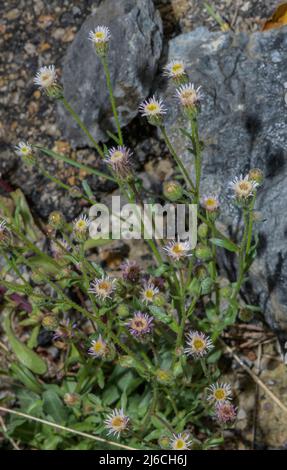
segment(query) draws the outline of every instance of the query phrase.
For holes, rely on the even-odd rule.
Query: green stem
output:
[[[201,169],[201,152],[199,139],[198,132],[198,127],[197,120],[195,116],[192,116],[191,119],[192,135],[194,144],[194,148],[195,154],[194,152],[195,160],[195,165],[196,181],[196,185],[195,189],[196,193],[196,202],[200,201],[199,200],[200,192]]]
[[[104,158],[104,153],[103,151],[97,142],[93,137],[80,118],[73,108],[71,106],[64,97],[61,100],[63,104],[67,110],[71,115],[88,138],[96,149],[102,158],[103,156]]]
[[[195,189],[194,185],[185,167],[180,158],[177,154],[169,139],[164,126],[162,125],[160,126],[159,126],[166,144],[170,152],[177,164],[187,184],[193,192]]]
[[[111,81],[110,73],[106,57],[105,56],[100,58],[103,66],[106,78],[106,81],[109,93],[111,105],[117,129],[119,141],[119,145],[123,145],[123,139],[120,125],[119,118],[117,110]]]

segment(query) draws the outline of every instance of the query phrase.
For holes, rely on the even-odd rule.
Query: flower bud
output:
[[[66,393],[64,396],[64,400],[65,404],[72,407],[80,403],[80,396],[78,394],[74,393]]]
[[[164,295],[165,294],[159,293],[157,294],[156,294],[153,300],[154,305],[158,307],[162,307],[164,306],[166,302],[166,299]]]
[[[244,322],[249,322],[253,319],[254,315],[252,311],[246,308],[240,308],[239,313],[239,319]]]
[[[208,234],[208,226],[204,223],[203,223],[199,225],[198,230],[198,236],[201,238],[206,238]]]
[[[128,306],[124,304],[120,304],[119,306],[118,304],[117,310],[116,310],[119,317],[121,318],[125,318],[129,316],[130,314]]]
[[[54,211],[50,213],[49,217],[48,222],[51,227],[55,229],[59,229],[64,226],[65,221],[64,217],[62,213],[58,211]]]
[[[259,184],[261,184],[262,183],[264,179],[264,175],[262,171],[263,170],[261,170],[257,168],[254,168],[250,170],[248,175],[250,179],[254,181]]]
[[[46,315],[42,320],[42,325],[46,330],[51,331],[55,331],[57,328],[59,324],[59,322],[57,318],[53,315]]]
[[[199,259],[205,261],[209,260],[212,256],[212,252],[210,248],[201,244],[198,244],[195,250],[195,256]]]
[[[163,184],[163,194],[166,198],[172,202],[174,202],[178,200],[182,197],[183,193],[183,188],[181,184],[179,182],[175,181],[168,181]]]

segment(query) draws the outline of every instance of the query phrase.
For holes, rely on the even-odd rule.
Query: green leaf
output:
[[[120,145],[120,141],[119,139],[115,134],[108,130],[106,130],[107,135],[116,142],[117,145]]]
[[[43,394],[43,410],[45,413],[53,418],[55,422],[60,423],[62,423],[66,421],[68,414],[67,408],[65,408],[65,406],[59,397],[57,393],[53,390],[46,390]]]
[[[239,247],[237,245],[230,241],[225,239],[211,238],[210,237],[210,242],[217,246],[224,248],[229,251],[233,252],[237,252],[239,251]]]
[[[14,378],[15,378],[21,382],[27,389],[33,391],[34,393],[41,394],[41,393],[43,389],[42,385],[39,383],[30,370],[23,366],[16,363],[12,363],[10,367],[10,370]]]
[[[114,403],[119,399],[120,395],[118,388],[114,385],[112,385],[104,391],[103,396],[103,402],[108,406],[109,406]]]
[[[45,374],[47,370],[47,366],[45,362],[33,351],[15,337],[11,327],[10,320],[10,314],[8,313],[4,320],[3,326],[11,347],[19,362],[25,366],[33,372],[40,375]]]

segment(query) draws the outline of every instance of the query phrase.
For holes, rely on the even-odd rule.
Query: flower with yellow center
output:
[[[193,356],[197,358],[203,357],[214,347],[210,337],[201,332],[196,331],[192,331],[187,334],[187,346],[184,351],[187,355],[189,355]]]
[[[117,436],[115,437],[119,437],[121,433],[127,429],[129,424],[129,417],[128,417],[124,414],[123,409],[114,409],[111,414],[109,414],[106,418],[104,422],[105,426],[108,430],[108,434],[109,436],[111,434]]]
[[[98,339],[94,340],[91,342],[91,346],[88,351],[88,355],[89,354],[94,357],[99,358],[100,358],[104,357],[107,353],[108,349],[107,347],[107,343],[102,339],[101,335],[99,335]]]
[[[101,300],[105,300],[111,297],[113,293],[116,288],[116,280],[112,279],[108,276],[104,276],[100,279],[97,279],[92,282],[90,287],[89,292],[93,294]]]
[[[258,184],[257,182],[251,179],[250,178],[247,174],[244,178],[242,174],[240,177],[236,177],[233,181],[229,183],[229,186],[234,192],[235,197],[241,200],[246,199],[254,195],[255,189],[257,188]]]
[[[131,318],[127,324],[129,330],[132,335],[139,339],[144,337],[153,330],[153,317],[152,317],[139,311],[134,314],[133,318]]]
[[[31,164],[35,163],[35,157],[33,153],[32,147],[27,142],[21,141],[16,147],[15,145],[15,150],[16,154],[22,158],[27,164]]]
[[[231,400],[232,393],[230,384],[224,383],[216,383],[207,388],[208,394],[207,398],[209,401],[213,401],[217,403],[226,401]]]
[[[202,207],[208,212],[214,212],[218,210],[220,203],[219,205],[219,200],[217,196],[213,195],[207,195],[202,198],[201,203]]]
[[[127,148],[123,146],[119,146],[116,148],[114,147],[110,149],[107,156],[105,160],[111,167],[116,174],[121,177],[124,178],[131,174],[131,161],[132,152]]]
[[[170,445],[173,450],[190,450],[190,445],[191,447],[192,441],[188,439],[190,438],[189,434],[183,434],[181,433],[177,435],[175,434],[174,434],[170,442]]]
[[[105,26],[98,26],[94,31],[90,31],[89,34],[89,40],[91,40],[95,47],[96,52],[99,56],[104,57],[108,51],[108,47],[111,36],[109,28]]]
[[[169,78],[173,79],[175,81],[180,83],[183,78],[184,80],[187,76],[186,77],[185,65],[183,61],[172,60],[169,64],[167,64],[164,68],[164,75],[165,75]]]
[[[158,125],[162,123],[162,118],[165,113],[166,115],[166,109],[161,99],[157,99],[154,95],[153,97],[140,104],[139,109],[140,112],[142,116],[147,117],[148,121],[152,124],[154,125]]]
[[[153,302],[155,296],[159,293],[159,289],[156,287],[155,287],[153,283],[149,282],[144,287],[141,293],[142,300],[147,303]]]
[[[80,217],[76,219],[73,223],[73,233],[76,239],[80,241],[86,239],[89,227],[91,222],[89,218],[85,215],[81,215]]]
[[[163,248],[167,253],[169,257],[170,257],[176,261],[178,261],[183,258],[187,256],[191,256],[192,255],[187,253],[190,251],[190,246],[189,242],[185,241],[186,242],[176,241],[171,241],[167,246]]]

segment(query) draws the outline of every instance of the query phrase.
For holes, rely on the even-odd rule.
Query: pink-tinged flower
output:
[[[106,418],[104,422],[105,426],[108,430],[108,434],[109,436],[111,434],[117,436],[115,437],[119,437],[121,433],[127,429],[129,424],[129,417],[124,414],[123,409],[114,409]]]
[[[183,108],[191,111],[195,109],[199,104],[202,98],[201,87],[199,87],[196,89],[194,85],[190,83],[181,86],[177,89],[176,94],[176,95],[180,102]]]
[[[209,351],[214,347],[212,341],[209,336],[208,336],[201,332],[196,331],[192,331],[187,334],[187,346],[184,351],[187,355],[190,355],[199,358],[203,357],[208,354]]]
[[[208,387],[208,393],[207,400],[212,401],[218,403],[222,403],[231,400],[232,392],[230,384],[226,383],[215,383]]]
[[[110,149],[107,156],[105,160],[111,167],[116,174],[122,178],[125,178],[131,174],[131,162],[132,152],[124,146],[117,146],[119,147],[114,147]]]
[[[213,212],[217,211],[220,205],[218,197],[215,195],[206,195],[202,197],[201,202],[202,207],[208,212]]]
[[[215,416],[218,421],[223,424],[230,422],[232,422],[236,419],[237,413],[236,407],[230,403],[226,401],[227,402],[222,402],[218,403],[215,407]]]
[[[141,338],[151,332],[153,328],[153,317],[149,316],[148,315],[141,312],[135,312],[134,317],[128,321],[127,326],[129,330],[132,335],[138,338]]]
[[[191,255],[191,254],[187,253],[190,251],[190,245],[188,241],[183,242],[179,241],[170,241],[163,249],[167,252],[168,256],[176,261],[178,261],[181,259]]]
[[[41,67],[35,76],[34,81],[35,85],[36,85],[45,90],[47,90],[52,87],[56,85],[57,80],[57,76],[55,66],[53,65],[49,65],[51,66],[45,66]]]
[[[140,267],[136,261],[132,260],[127,260],[126,262],[122,263],[120,267],[122,273],[123,279],[128,281],[132,283],[136,283],[140,280],[141,271]]]
[[[229,186],[234,192],[235,197],[239,199],[246,199],[251,196],[253,196],[255,191],[258,186],[258,183],[247,175],[244,178],[241,174],[240,177],[235,177],[229,184]]]
[[[108,276],[103,276],[103,277],[99,279],[95,279],[91,284],[89,291],[89,292],[93,294],[101,300],[106,300],[107,298],[111,298],[113,293],[116,288],[116,279],[112,279]]]
[[[179,434],[173,434],[173,436],[171,440],[170,441],[170,445],[173,450],[180,450],[178,451],[185,450],[190,450],[190,445],[191,447],[192,442],[190,439],[190,435],[187,433],[181,433]]]

